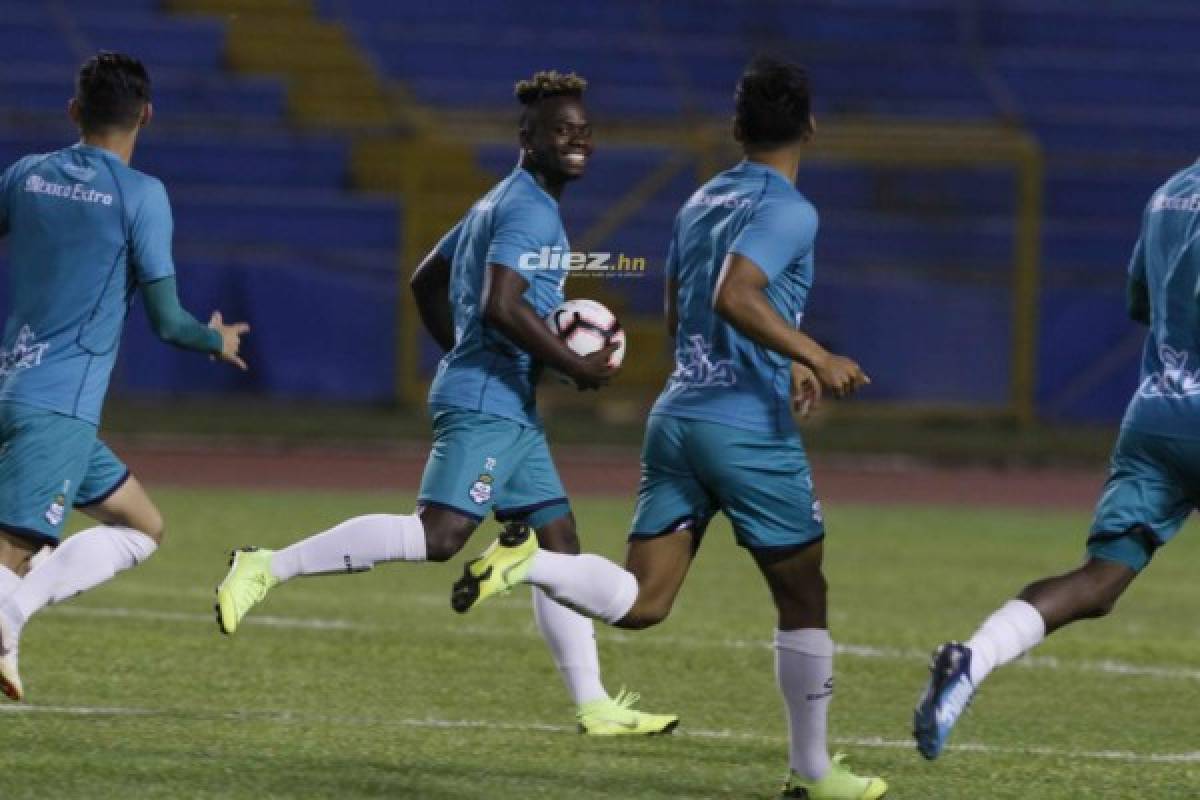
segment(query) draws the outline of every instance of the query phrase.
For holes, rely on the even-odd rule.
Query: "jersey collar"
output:
[[[119,155],[113,152],[97,146],[87,144],[83,142],[78,142],[71,146],[73,149],[90,154],[101,156],[119,163],[123,163]]]
[[[752,173],[767,175],[771,175],[782,181],[787,185],[794,188],[793,182],[785,175],[775,168],[761,162],[752,161],[744,158],[739,164],[739,168]]]

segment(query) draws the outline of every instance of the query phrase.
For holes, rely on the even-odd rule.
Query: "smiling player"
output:
[[[224,633],[234,633],[243,617],[273,586],[297,576],[362,571],[384,561],[445,561],[457,554],[489,511],[502,521],[518,520],[535,529],[541,545],[554,552],[580,552],[574,521],[535,406],[535,386],[543,367],[551,367],[570,377],[580,389],[597,389],[613,375],[606,364],[614,346],[582,358],[570,350],[542,321],[562,301],[566,270],[532,266],[543,247],[570,251],[557,206],[565,186],[583,175],[592,149],[592,132],[582,100],[586,82],[572,73],[540,72],[515,87],[521,107],[519,163],[515,170],[478,201],[417,268],[411,283],[425,327],[446,352],[428,395],[435,438],[419,491],[416,514],[359,516],[279,551],[246,549],[235,552],[230,572],[218,590],[218,621]],[[678,718],[633,710],[634,694],[611,699],[600,681],[597,650],[591,621],[535,592],[534,615],[576,704],[580,730],[593,735],[651,734],[671,731]]]
[[[878,800],[888,789],[881,779],[856,776],[826,749],[826,715],[833,691],[833,642],[826,628],[826,584],[821,570],[824,528],[807,458],[791,413],[796,404],[816,400],[817,381],[841,397],[870,381],[854,361],[828,352],[798,329],[813,277],[817,211],[794,187],[803,148],[813,131],[807,76],[798,66],[764,58],[749,65],[737,87],[735,133],[746,159],[700,186],[679,211],[667,256],[667,328],[676,341],[676,368],[650,415],[643,449],[641,482],[625,570],[596,555],[563,555],[539,550],[533,537],[502,537],[456,584],[452,600],[460,612],[523,580],[570,606],[619,627],[638,629],[655,625],[668,615],[711,518],[720,510],[732,521],[737,542],[750,551],[772,594],[779,615],[775,641],[777,676],[789,716],[791,769],[782,797],[816,800]]]
[[[21,700],[24,692],[18,670],[18,645],[26,620],[44,606],[70,598],[147,559],[163,538],[162,516],[139,483],[96,433],[127,310],[139,288],[155,333],[168,344],[212,355],[245,370],[237,349],[246,324],[225,325],[217,312],[206,328],[181,308],[176,290],[170,206],[162,182],[129,167],[139,130],[151,120],[150,81],[143,64],[123,54],[101,53],[81,66],[68,114],[81,131],[81,142],[69,148],[21,159],[0,175],[0,235],[9,238],[11,301],[0,351],[0,687],[10,699]],[[56,545],[72,506],[101,523],[72,536],[30,572],[29,559],[42,547]]]

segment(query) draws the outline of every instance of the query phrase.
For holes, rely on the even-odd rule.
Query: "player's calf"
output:
[[[1019,598],[1037,609],[1044,621],[1047,634],[1075,621],[1102,617],[1112,612],[1118,600],[1138,574],[1129,566],[1113,561],[1093,558],[1076,570],[1032,583],[1019,593]]]
[[[673,608],[673,597],[668,598],[649,596],[639,586],[639,593],[634,605],[624,617],[616,622],[616,627],[633,630],[643,630],[654,626],[666,620]]]

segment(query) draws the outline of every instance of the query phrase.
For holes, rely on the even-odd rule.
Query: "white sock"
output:
[[[56,546],[45,545],[39,548],[35,554],[30,558],[29,565],[29,571],[32,571],[46,561],[54,553]]]
[[[5,565],[0,565],[0,600],[6,598],[19,584],[22,578]]]
[[[363,571],[371,569],[376,563],[399,560],[420,562],[426,560],[426,545],[424,529],[419,516],[413,515],[372,514],[349,519],[327,531],[313,535],[275,553],[272,558],[271,571],[282,582],[300,575],[317,575]]]
[[[541,588],[556,601],[591,617],[614,624],[625,616],[633,606],[638,594],[637,580],[633,575],[605,558],[591,554],[569,555],[539,550],[534,556],[525,581]]]
[[[46,606],[63,601],[107,581],[119,572],[137,565],[150,556],[158,546],[154,539],[132,528],[113,526],[97,526],[80,532],[66,539],[47,560],[20,580],[19,585],[0,606],[18,632],[32,615]]]
[[[775,641],[777,682],[786,704],[789,726],[790,768],[810,780],[820,780],[830,771],[831,763],[826,743],[828,709],[833,693],[833,666],[834,644],[827,630],[811,628],[787,631],[776,630]]]
[[[535,586],[532,592],[535,619],[540,632],[550,649],[555,662],[573,700],[578,705],[595,700],[605,699],[609,696],[601,681],[598,652],[592,620],[555,601],[541,589]]]
[[[1039,612],[1030,604],[1015,598],[1007,603],[988,618],[966,644],[972,651],[970,674],[973,685],[978,686],[992,670],[1014,660],[1040,643],[1045,638],[1045,622]]]

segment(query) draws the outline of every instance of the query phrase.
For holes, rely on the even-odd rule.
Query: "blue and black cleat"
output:
[[[914,711],[913,733],[919,753],[929,760],[935,760],[942,752],[953,728],[972,701],[976,690],[970,676],[971,649],[958,642],[949,642],[939,646],[934,653],[930,668],[931,676],[928,684]]]

